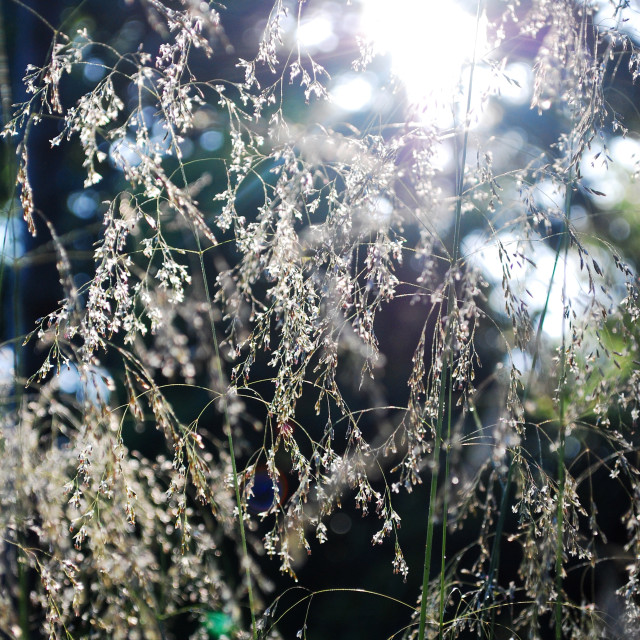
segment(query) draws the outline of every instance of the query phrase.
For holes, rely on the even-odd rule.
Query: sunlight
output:
[[[511,290],[524,301],[534,318],[544,309],[549,285],[553,277],[549,305],[543,327],[544,334],[553,340],[562,339],[563,316],[562,289],[565,275],[565,294],[568,302],[577,313],[586,313],[591,299],[596,299],[606,307],[609,303],[619,304],[624,294],[624,284],[612,261],[606,254],[595,247],[590,248],[609,279],[610,285],[606,291],[598,290],[592,295],[589,289],[588,275],[581,266],[579,257],[574,250],[567,255],[565,270],[562,260],[554,275],[554,264],[556,260],[556,252],[538,236],[536,240],[525,247],[520,245],[517,236],[511,233],[501,233],[496,237],[508,255]],[[492,241],[479,231],[472,231],[462,240],[462,251],[469,264],[481,270],[483,277],[494,286],[489,296],[489,303],[496,312],[503,312],[505,297],[501,286],[505,257],[500,255],[497,241]],[[534,264],[526,261],[521,257],[525,253]]]
[[[370,82],[366,78],[361,75],[351,74],[344,74],[339,79],[334,87],[331,91],[331,97],[334,104],[342,110],[354,112],[362,110],[370,104],[373,94],[373,88]]]
[[[466,63],[473,58],[473,49],[476,36],[476,17],[474,13],[465,11],[458,2],[425,2],[421,0],[397,0],[392,8],[387,0],[363,0],[361,26],[364,37],[372,43],[375,53],[390,54],[394,73],[405,85],[409,102],[421,107],[452,94],[461,80],[461,73]],[[486,21],[482,17],[478,32],[478,52],[486,50]]]

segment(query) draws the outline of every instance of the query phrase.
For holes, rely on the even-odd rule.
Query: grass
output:
[[[236,9],[155,3],[123,8],[83,33],[57,37],[42,67],[27,70],[27,100],[14,106],[4,143],[18,158],[2,194],[4,220],[23,217],[45,243],[22,254],[14,236],[13,256],[4,249],[0,284],[24,282],[23,269],[55,268],[59,276],[61,305],[35,320],[21,307],[36,285],[11,299],[15,329],[0,349],[18,363],[24,341],[42,363],[36,372],[18,366],[0,381],[4,400],[0,426],[0,634],[11,638],[180,637],[275,638],[290,632],[309,639],[326,633],[321,611],[329,596],[394,604],[393,638],[618,638],[636,629],[640,538],[637,514],[638,295],[632,243],[600,220],[608,215],[633,223],[633,176],[619,177],[618,190],[628,188],[610,211],[592,167],[619,161],[621,124],[633,131],[635,115],[605,102],[605,91],[624,92],[640,57],[623,27],[626,8],[615,8],[616,28],[599,29],[594,8],[584,3],[534,0],[529,7],[475,4],[477,47],[452,95],[414,107],[390,90],[389,59],[374,55],[377,43],[357,42],[361,79],[378,77],[379,99],[360,112],[338,114],[325,100],[333,79],[348,81],[354,33],[333,33],[344,41],[331,57],[297,40],[284,3],[277,0],[264,19],[255,57],[230,63]],[[49,158],[33,141],[38,126],[63,147],[64,169],[88,181],[72,198],[60,185],[60,200],[70,202],[67,217],[52,214],[28,168]],[[332,538],[342,536],[366,558],[367,570],[351,576],[352,557],[336,570]],[[324,546],[336,584],[315,586],[312,565]],[[531,75],[528,110],[508,96],[523,68]],[[141,49],[110,37],[131,19],[141,26]],[[73,202],[105,200],[84,226]],[[214,153],[198,142],[210,130],[220,130],[224,145]],[[320,3],[298,6],[298,23],[326,10]],[[82,75],[89,56],[100,56],[101,77]],[[487,12],[495,48],[479,51]],[[371,577],[390,556],[395,579]],[[209,80],[207,54],[219,63],[219,80]],[[342,8],[345,25],[357,21],[358,6]],[[80,5],[76,15],[91,18],[92,7]],[[335,526],[337,513],[353,527]],[[424,500],[416,514],[413,490]],[[445,124],[442,103],[454,114]]]

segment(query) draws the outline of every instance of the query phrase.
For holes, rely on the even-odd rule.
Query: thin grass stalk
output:
[[[486,603],[492,590],[493,580],[497,581],[497,572],[499,567],[500,551],[501,546],[500,542],[506,518],[507,506],[515,461],[515,456],[512,455],[507,474],[507,478],[503,490],[500,506],[499,520],[496,529],[492,551],[490,567],[487,579],[485,598]],[[495,623],[496,607],[492,606],[491,609],[490,631],[489,638],[494,638]],[[481,613],[481,620],[484,615],[484,607]],[[482,630],[482,625],[479,630]]]
[[[445,340],[445,350],[448,346],[450,351],[448,359],[444,357],[440,378],[438,413],[434,440],[433,463],[430,486],[430,493],[423,573],[422,592],[418,636],[418,640],[425,640],[427,594],[431,565],[435,503],[437,491],[440,451],[442,447],[442,433],[444,418],[445,395],[448,386],[449,403],[448,410],[448,440],[451,432],[452,395],[450,374],[453,369],[452,332],[452,326],[449,322]],[[476,60],[476,52],[480,20],[483,2],[479,0],[477,4],[476,28],[472,59],[470,64],[464,125],[464,134],[457,179],[455,215],[453,244],[451,258],[451,276],[447,301],[446,314],[448,319],[457,304],[453,273],[457,267],[459,257],[464,179],[469,133],[469,118],[471,110],[471,101]],[[446,557],[447,503],[445,490],[442,521],[442,540],[440,578],[438,638],[443,638],[443,628]],[[447,446],[445,453],[445,483],[449,472],[449,451]]]
[[[446,548],[448,505],[448,492],[447,487],[445,484],[443,496],[443,501],[442,545],[440,575],[439,630],[439,639],[442,639],[444,624],[444,613],[446,597],[445,594],[446,584],[445,580],[446,558]],[[450,469],[450,449],[452,418],[452,381],[449,375],[448,394],[447,427],[447,440],[445,446],[445,481],[449,477]],[[453,371],[453,352],[450,350],[449,367],[449,372]]]
[[[239,524],[243,557],[242,562],[244,566],[250,612],[252,631],[252,639],[257,640],[257,628],[253,592],[248,553],[244,523],[244,512],[240,492],[237,469],[234,450],[234,444],[231,426],[228,417],[228,412],[225,412],[227,416],[225,419],[225,427],[228,433],[228,441],[230,452],[236,502],[238,510]]]
[[[441,444],[442,419],[444,407],[444,394],[443,387],[446,380],[446,366],[442,365],[440,395],[433,454],[433,466],[430,485],[430,493],[428,515],[427,531],[425,545],[425,556],[423,570],[422,594],[421,603],[418,636],[419,640],[424,640],[425,635],[427,598],[427,594],[431,564],[431,558],[434,527],[434,514],[437,489],[439,458],[440,454]]]
[[[231,460],[234,490],[239,522],[239,529],[241,541],[242,559],[245,575],[251,620],[252,640],[257,640],[257,629],[253,591],[244,521],[244,515],[235,455],[233,433],[225,394],[221,392],[220,399],[223,407],[224,425],[227,435],[230,456]],[[223,381],[223,374],[217,333],[211,308],[209,305],[209,317],[217,366],[218,380]],[[200,240],[196,230],[195,235],[206,298],[209,302],[211,300]]]
[[[560,374],[558,387],[559,403],[558,484],[557,509],[557,536],[555,566],[556,597],[555,612],[555,634],[556,640],[562,640],[562,581],[564,522],[565,467],[565,437],[566,433],[565,414],[566,350],[566,316],[563,312],[562,323],[562,333],[560,359]],[[568,253],[568,223],[570,215],[573,181],[570,175],[565,200],[565,221],[562,240],[562,244],[564,251],[564,264],[562,298],[563,310],[566,306],[566,269]]]
[[[235,499],[238,512],[242,557],[241,562],[244,568],[251,622],[251,634],[252,640],[257,640],[257,627],[255,611],[255,606],[244,520],[244,511],[243,507],[236,461],[232,426],[229,416],[228,406],[225,393],[220,390],[220,400],[222,404],[222,411],[224,422],[224,429],[226,430],[231,461]],[[222,361],[214,318],[211,305],[209,303],[208,312],[216,362],[218,379],[221,383],[223,379]],[[199,263],[207,302],[212,300],[207,279],[202,247],[198,231],[194,226],[193,231],[198,253]],[[189,185],[182,165],[181,172],[185,186]]]

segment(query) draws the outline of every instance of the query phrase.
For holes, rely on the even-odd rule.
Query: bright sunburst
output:
[[[371,41],[377,53],[386,53],[391,56],[393,72],[405,85],[408,98],[412,103],[422,106],[441,96],[451,96],[460,80],[461,72],[466,62],[473,58],[474,44],[478,31],[477,52],[483,52],[486,47],[486,29],[484,18],[476,29],[476,15],[466,11],[454,0],[396,0],[392,4],[387,0],[363,0],[361,27],[366,38]]]

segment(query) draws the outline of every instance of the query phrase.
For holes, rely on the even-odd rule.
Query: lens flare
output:
[[[456,1],[438,2],[419,0],[397,0],[393,3],[383,0],[362,0],[361,28],[364,38],[372,44],[375,53],[390,55],[393,73],[404,83],[409,101],[415,105],[423,107],[446,96],[451,96],[460,82],[463,68],[474,57],[474,44],[477,52],[483,52],[486,48],[486,21],[483,16],[478,23],[475,13],[466,11]]]

